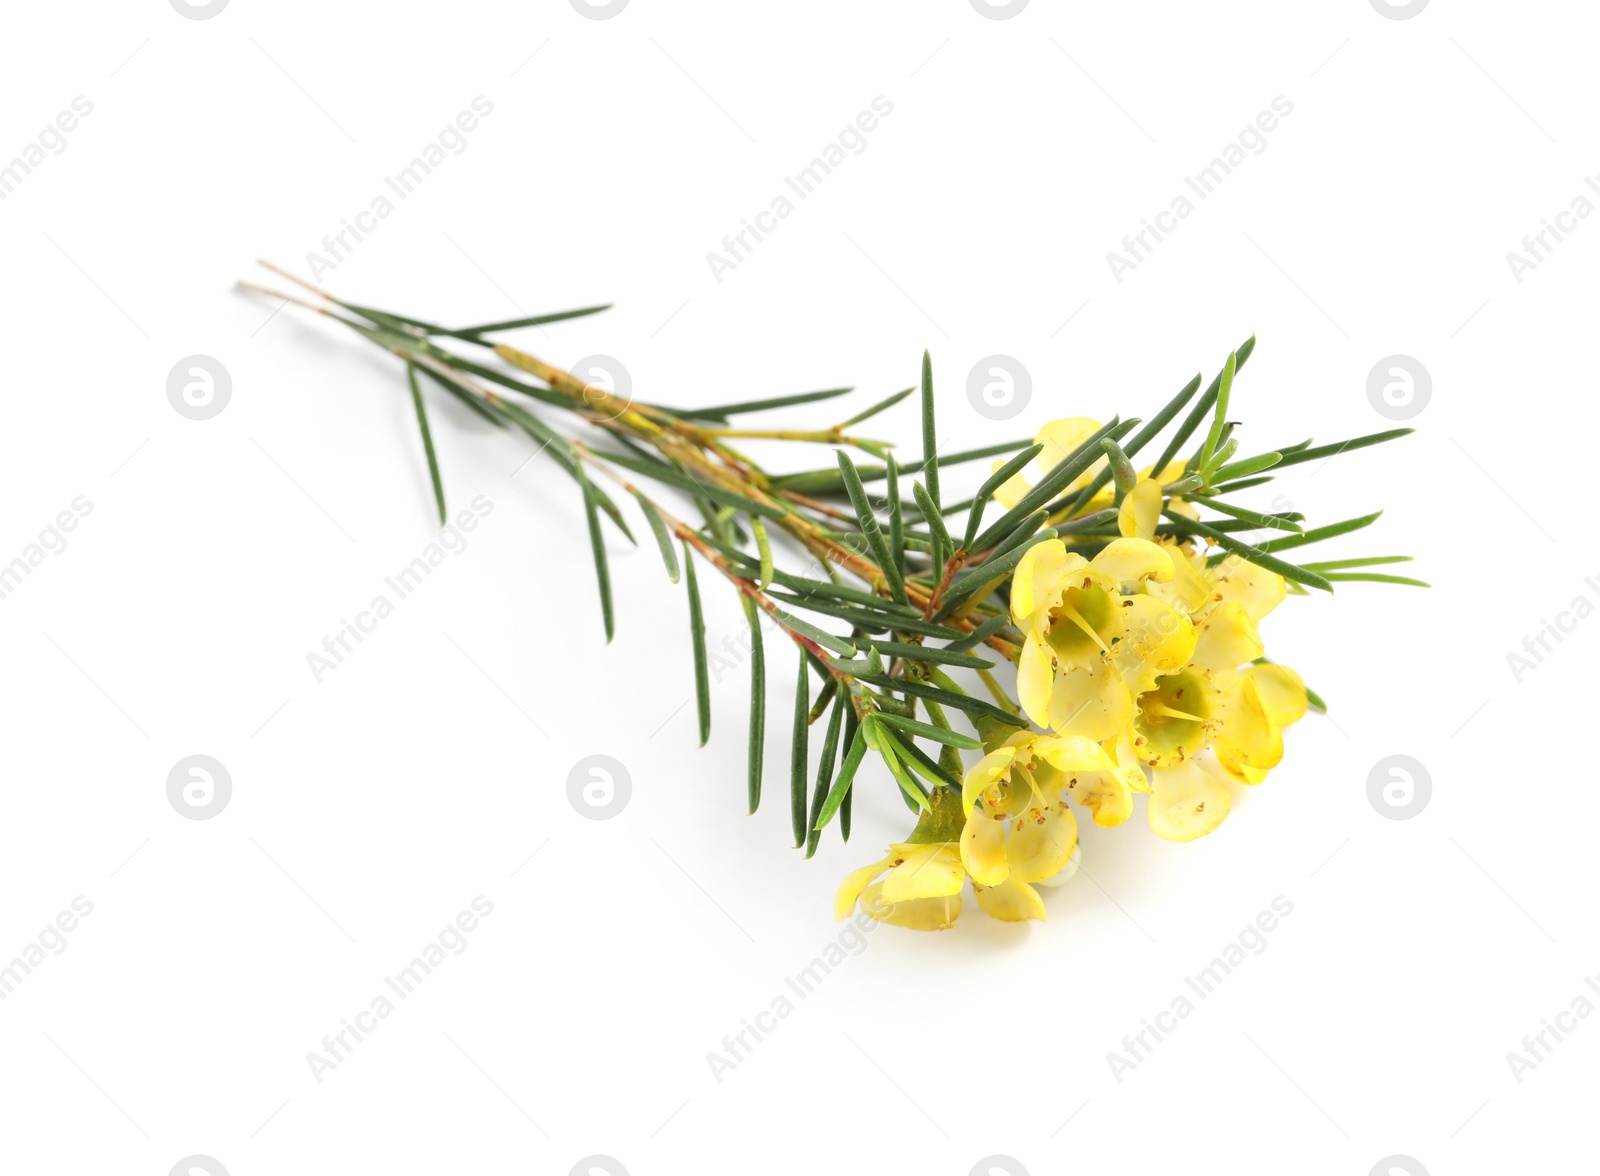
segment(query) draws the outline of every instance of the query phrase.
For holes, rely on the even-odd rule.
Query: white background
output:
[[[18,153],[79,94],[94,110],[0,205],[6,413],[0,436],[0,562],[10,562],[80,494],[93,511],[0,605],[8,759],[0,820],[0,959],[11,959],[80,894],[94,910],[0,1005],[0,1170],[157,1174],[198,1153],[233,1172],[568,1172],[580,1156],[612,1156],[631,1173],[967,1171],[994,1153],[1026,1171],[1365,1172],[1398,1153],[1436,1173],[1499,1173],[1571,1156],[1592,1113],[1600,1023],[1589,1019],[1518,1083],[1506,1058],[1600,973],[1593,913],[1590,628],[1583,623],[1518,684],[1506,656],[1581,595],[1600,566],[1576,516],[1591,493],[1595,223],[1585,222],[1518,283],[1505,256],[1580,193],[1594,168],[1593,13],[1581,4],[1434,3],[1413,20],[1386,20],[1367,3],[1032,4],[1011,20],[984,19],[966,0],[864,4],[633,3],[613,20],[584,19],[566,0],[458,5],[236,1],[204,22],[146,1],[10,7],[0,105],[0,160]],[[862,404],[910,383],[930,347],[951,448],[1026,436],[1051,416],[1147,413],[1253,331],[1261,342],[1233,395],[1247,450],[1389,428],[1366,397],[1368,370],[1394,352],[1424,363],[1434,392],[1406,441],[1288,470],[1273,487],[1317,523],[1387,507],[1380,524],[1321,556],[1411,553],[1432,591],[1361,584],[1287,604],[1264,626],[1270,654],[1302,669],[1333,707],[1292,730],[1286,763],[1209,839],[1169,845],[1143,825],[1085,832],[1085,874],[1050,898],[1051,922],[1015,928],[968,914],[940,936],[879,928],[720,1083],[706,1060],[840,935],[830,904],[838,880],[909,826],[882,768],[863,779],[849,846],[830,831],[812,862],[789,850],[786,743],[794,661],[773,644],[767,804],[744,817],[745,670],[715,683],[713,742],[697,752],[685,604],[652,550],[611,540],[619,630],[604,646],[579,501],[556,467],[435,395],[432,416],[453,512],[483,494],[493,512],[418,592],[319,685],[306,658],[433,538],[432,506],[408,396],[393,360],[308,314],[233,290],[261,256],[296,270],[479,94],[494,113],[323,282],[348,298],[459,323],[615,300],[615,311],[521,340],[556,364],[601,351],[624,362],[642,398],[696,404],[856,383]],[[749,259],[717,282],[705,259],[880,94],[894,113]],[[494,910],[420,989],[320,1083],[305,1060],[479,894]],[[1281,94],[1294,113],[1140,266],[1115,280],[1106,258]],[[1114,1079],[1108,1058],[1280,894],[1294,914],[1137,1068]],[[1013,422],[984,420],[964,397],[967,370],[990,353],[1015,355],[1033,373],[1033,403]],[[565,799],[571,765],[598,752],[627,766],[633,800],[616,820],[585,820]],[[167,771],[193,753],[227,765],[233,799],[213,820],[183,820],[166,799]],[[198,352],[227,366],[233,398],[214,420],[186,420],[166,400],[168,370]],[[1391,753],[1426,764],[1433,799],[1414,820],[1387,820],[1367,800],[1368,771]],[[742,632],[733,594],[703,575],[711,642]],[[877,430],[916,445],[909,404]],[[782,422],[824,426],[842,414],[818,405]],[[954,498],[983,472],[967,465],[945,479]],[[824,449],[773,461],[828,466]]]

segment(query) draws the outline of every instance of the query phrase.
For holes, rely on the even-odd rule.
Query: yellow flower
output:
[[[1255,664],[1264,652],[1255,624],[1282,600],[1286,591],[1281,577],[1232,555],[1215,569],[1206,569],[1203,555],[1174,552],[1174,579],[1159,587],[1197,619],[1194,648],[1188,663],[1175,672],[1162,675],[1138,697],[1133,725],[1136,754],[1153,767],[1148,815],[1153,830],[1171,840],[1190,840],[1214,830],[1229,812],[1229,781],[1258,784],[1283,757],[1282,728],[1302,718],[1307,706],[1304,683],[1291,668],[1271,664]]]
[[[1082,735],[1097,741],[1116,737],[1132,721],[1134,695],[1150,689],[1156,676],[1181,668],[1191,656],[1195,635],[1185,611],[1144,590],[1147,583],[1171,580],[1175,563],[1168,549],[1147,540],[1127,537],[1111,541],[1092,561],[1067,550],[1061,539],[1049,539],[1032,547],[1019,563],[1011,587],[1011,611],[1026,637],[1018,668],[1018,699],[1031,720],[1060,733]]]
[[[859,902],[863,911],[880,922],[922,930],[943,930],[953,925],[962,908],[961,892],[966,876],[959,847],[955,842],[893,843],[884,859],[851,872],[840,886],[835,897],[835,920],[847,919]],[[875,882],[887,870],[887,877]]]

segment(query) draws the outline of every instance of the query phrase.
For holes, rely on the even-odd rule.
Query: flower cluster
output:
[[[1266,661],[1257,626],[1287,595],[1283,577],[1231,554],[1217,563],[1193,540],[1154,536],[1162,509],[1187,515],[1186,505],[1162,490],[1183,475],[1182,466],[1144,475],[1119,498],[1117,537],[1087,557],[1056,536],[1035,543],[1018,563],[1010,583],[1010,617],[1024,638],[1017,666],[1017,702],[1038,731],[1003,728],[983,732],[985,756],[965,773],[958,821],[926,813],[910,843],[893,845],[887,857],[850,875],[837,892],[836,916],[843,919],[858,905],[883,922],[923,929],[948,928],[960,913],[964,883],[970,878],[979,907],[1003,921],[1047,918],[1036,886],[1060,884],[1077,870],[1077,805],[1099,826],[1117,826],[1131,818],[1135,793],[1146,793],[1150,827],[1166,840],[1189,841],[1215,830],[1228,815],[1233,784],[1259,784],[1283,757],[1283,730],[1307,712],[1306,686],[1294,670]],[[1099,426],[1089,420],[1055,421],[1039,433],[1046,470],[1053,450],[1066,453]],[[1014,478],[995,493],[1004,502],[1020,499],[1029,484]],[[1114,501],[1109,492],[1090,501],[1088,511],[1103,509]],[[1092,468],[1074,486],[1091,485]]]

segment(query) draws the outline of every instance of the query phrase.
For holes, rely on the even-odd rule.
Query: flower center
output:
[[[1059,660],[1074,664],[1082,664],[1108,651],[1116,633],[1116,608],[1111,594],[1101,587],[1070,587],[1064,592],[1061,600],[1049,613],[1048,642]]]
[[[1157,678],[1155,688],[1140,695],[1137,701],[1138,712],[1135,723],[1141,757],[1152,762],[1181,760],[1203,746],[1210,708],[1199,676],[1188,670]]]

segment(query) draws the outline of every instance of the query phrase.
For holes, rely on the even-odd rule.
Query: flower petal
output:
[[[1195,665],[1213,673],[1231,671],[1262,656],[1264,649],[1255,625],[1243,604],[1234,600],[1225,600],[1209,611],[1197,631],[1192,661]]]
[[[1084,735],[1097,741],[1109,738],[1130,723],[1133,712],[1133,696],[1120,676],[1108,666],[1077,666],[1057,675],[1050,694],[1046,726],[1059,733]]]
[[[976,883],[993,886],[1002,883],[1010,873],[1006,845],[1006,820],[986,808],[976,808],[969,817],[964,827],[960,844],[961,862],[966,871]]]
[[[1287,591],[1283,578],[1275,573],[1248,562],[1235,555],[1231,555],[1210,572],[1216,599],[1236,601],[1243,605],[1251,620],[1258,621],[1268,614],[1285,598]]]
[[[1289,667],[1273,663],[1254,666],[1250,672],[1255,681],[1262,702],[1270,719],[1280,728],[1292,724],[1304,716],[1309,705],[1304,682],[1298,673]]]
[[[850,873],[841,884],[836,892],[834,907],[836,921],[840,921],[848,917],[854,911],[858,898],[869,883],[886,869],[894,859],[892,854],[877,862],[860,868]]]
[[[1179,842],[1193,840],[1214,830],[1228,816],[1230,798],[1226,785],[1191,760],[1172,767],[1156,769],[1148,809],[1148,817],[1152,830],[1165,839]]]
[[[967,771],[963,780],[963,814],[970,816],[976,799],[1009,771],[1016,754],[1015,747],[1003,746],[988,754]]]
[[[1241,675],[1224,693],[1222,720],[1213,737],[1217,751],[1240,765],[1257,769],[1271,769],[1281,762],[1283,751],[1281,731],[1269,716],[1257,688],[1254,675]]]
[[[1123,536],[1149,540],[1153,538],[1163,504],[1162,488],[1154,481],[1145,479],[1137,482],[1132,490],[1124,498],[1118,510],[1119,531]]]
[[[1049,920],[1043,904],[1037,892],[1030,886],[1011,878],[996,886],[975,885],[974,891],[979,907],[992,917],[1005,921]]]
[[[1029,810],[1020,817],[1020,827],[1014,821],[1007,848],[1010,876],[1020,882],[1031,883],[1050,877],[1066,864],[1077,841],[1076,819],[1064,803],[1057,803]]]
[[[1160,545],[1145,539],[1123,537],[1111,541],[1088,563],[1090,572],[1120,584],[1148,579],[1163,582],[1171,580],[1175,572],[1172,559],[1167,550]]]
[[[1048,647],[1034,635],[1029,635],[1024,644],[1018,665],[1017,678],[1018,701],[1029,719],[1040,726],[1046,726],[1056,677],[1052,654]]]
[[[1091,811],[1095,824],[1104,827],[1113,827],[1124,823],[1131,814],[1133,805],[1132,794],[1126,775],[1117,771],[1084,772],[1069,781],[1069,794],[1073,800]]]
[[[1205,574],[1204,557],[1197,552],[1177,544],[1162,544],[1174,564],[1174,577],[1166,582],[1152,582],[1147,585],[1147,592],[1187,614],[1194,614],[1202,610],[1213,597],[1213,587]]]
[[[926,844],[897,846],[897,856],[903,859],[893,866],[884,881],[881,896],[884,902],[898,904],[909,900],[950,896],[960,892],[966,877],[958,845],[951,842],[936,842]]]
[[[1114,649],[1114,659],[1118,669],[1136,695],[1155,688],[1156,677],[1175,672],[1188,664],[1196,649],[1196,629],[1184,613],[1151,595],[1138,594],[1119,599],[1119,614],[1122,620],[1122,634]]]
[[[1098,742],[1087,737],[1075,735],[1044,735],[1035,739],[1033,745],[1036,754],[1059,771],[1068,775],[1081,772],[1107,770],[1112,767],[1112,761]]]
[[[1050,539],[1033,546],[1024,554],[1013,575],[1010,602],[1012,618],[1022,626],[1039,608],[1053,606],[1059,596],[1068,555],[1064,542],[1059,539]]]
[[[920,930],[944,930],[953,925],[961,911],[962,901],[959,893],[949,896],[888,903],[882,897],[883,884],[875,884],[862,893],[861,900],[862,909],[879,922]]]

